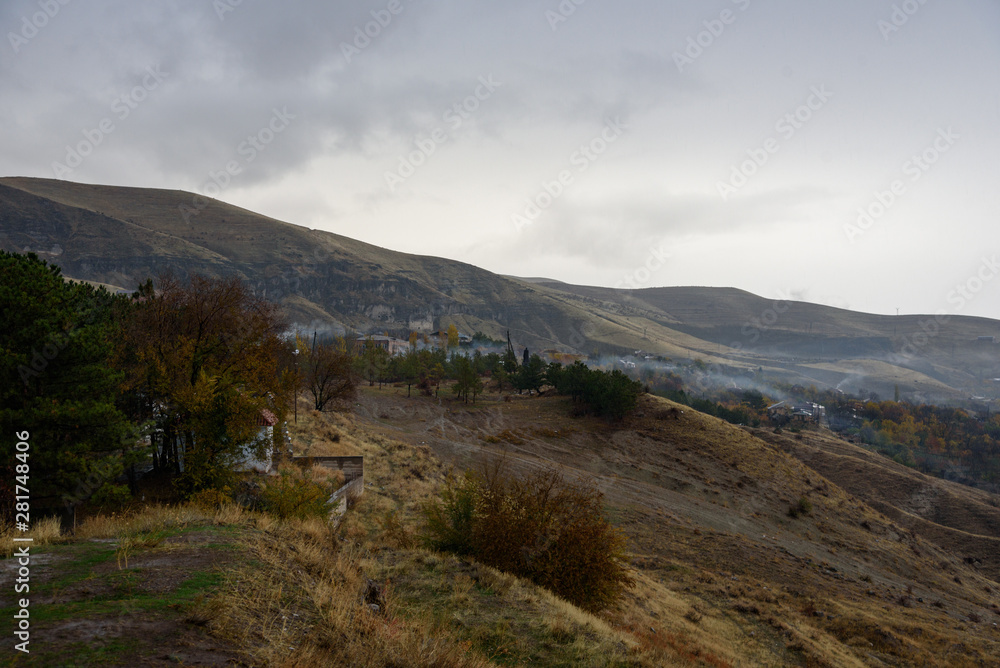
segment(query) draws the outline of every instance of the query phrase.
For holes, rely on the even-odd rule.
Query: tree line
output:
[[[877,451],[905,465],[930,474],[989,489],[995,492],[1000,490],[1000,414],[978,415],[961,408],[911,404],[893,401],[856,401],[851,409],[858,419],[853,427],[846,430]]]
[[[273,445],[260,439],[260,423],[267,410],[280,418],[286,413],[296,381],[281,334],[287,328],[276,306],[254,295],[240,279],[212,279],[196,276],[184,283],[169,277],[144,283],[133,295],[113,294],[102,287],[64,280],[59,268],[29,255],[0,253],[0,399],[0,429],[7,436],[17,430],[31,433],[31,495],[36,509],[72,508],[88,498],[136,492],[136,474],[146,467],[172,474],[178,493],[186,496],[200,489],[222,487],[233,480],[235,465],[249,454],[261,455]],[[11,439],[5,436],[0,445],[3,464],[12,461]],[[124,474],[131,489],[115,483]]]
[[[578,361],[566,366],[559,362],[546,363],[538,354],[529,354],[520,363],[513,351],[484,353],[477,350],[468,355],[440,348],[434,349],[417,349],[413,346],[403,354],[391,356],[383,349],[368,345],[357,359],[358,368],[371,385],[378,383],[405,383],[409,396],[414,387],[425,394],[438,394],[442,381],[451,381],[451,392],[467,403],[473,401],[489,387],[498,392],[509,391],[538,395],[549,391],[570,397],[583,411],[616,420],[624,418],[636,405],[644,386],[619,370],[606,371],[590,368]]]

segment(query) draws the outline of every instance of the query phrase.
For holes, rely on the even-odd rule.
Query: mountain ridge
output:
[[[82,184],[48,179],[10,177],[0,179],[0,247],[10,251],[31,251],[61,266],[66,277],[134,289],[138,283],[168,271],[182,277],[195,273],[216,276],[237,274],[260,294],[282,304],[298,326],[343,331],[434,331],[452,324],[469,333],[480,331],[503,340],[508,330],[518,346],[613,357],[642,353],[679,361],[699,359],[728,373],[760,370],[774,381],[890,392],[895,385],[905,391],[954,398],[991,390],[985,376],[1000,377],[1000,346],[974,344],[979,336],[1000,338],[1000,320],[952,315],[930,337],[921,332],[932,315],[885,316],[785,299],[768,299],[737,288],[671,287],[628,290],[570,284],[550,279],[502,276],[460,261],[398,252],[330,232],[310,229],[183,191]]]

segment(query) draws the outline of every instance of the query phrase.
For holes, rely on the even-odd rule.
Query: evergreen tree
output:
[[[545,364],[537,354],[529,356],[526,362],[519,369],[513,381],[515,388],[519,391],[526,390],[530,393],[533,389],[536,393],[540,393],[540,388],[544,384],[546,368]]]
[[[468,403],[470,392],[474,403],[477,396],[483,389],[483,383],[476,371],[471,361],[466,356],[456,356],[453,360],[453,371],[456,382],[453,386],[452,391],[458,396],[464,399],[465,403]]]
[[[121,390],[122,376],[111,364],[119,331],[116,316],[127,300],[86,284],[64,281],[59,268],[38,259],[34,254],[20,255],[0,251],[0,434],[0,455],[4,462],[14,461],[14,433],[29,432],[30,452],[26,462],[34,511],[73,507],[116,478],[138,458],[135,445],[138,435],[116,402]]]

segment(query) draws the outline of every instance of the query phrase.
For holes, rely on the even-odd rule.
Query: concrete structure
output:
[[[410,346],[408,341],[381,335],[374,336],[358,337],[355,343],[362,352],[370,345],[383,349],[391,356],[399,354],[404,354],[408,351]]]
[[[826,411],[824,406],[810,402],[794,402],[787,400],[773,405],[767,408],[768,419],[777,424],[783,424],[791,422],[812,423],[819,424],[825,416]]]
[[[257,422],[258,432],[255,440],[256,444],[264,443],[264,456],[260,456],[252,444],[244,448],[241,459],[234,468],[238,471],[253,471],[264,474],[269,473],[273,467],[274,443],[274,429],[278,422],[276,416],[269,410],[263,409],[258,416]]]
[[[339,522],[339,518],[346,512],[350,498],[362,496],[364,488],[364,456],[326,457],[317,457],[304,456],[292,458],[294,463],[305,468],[319,465],[344,472],[344,484],[330,496],[330,501],[332,505],[331,517],[335,522]]]
[[[309,456],[299,456],[292,459],[293,463],[304,468],[315,466],[322,466],[343,472],[345,484],[359,478],[363,481],[364,473],[364,456],[343,456],[339,457]]]

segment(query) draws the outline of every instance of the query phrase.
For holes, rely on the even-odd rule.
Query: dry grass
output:
[[[344,517],[336,532],[343,550],[341,560],[352,554],[358,559],[349,567],[381,582],[392,581],[390,611],[396,613],[396,623],[408,627],[416,625],[421,631],[499,661],[543,665],[696,665],[665,654],[640,652],[638,640],[628,631],[615,628],[609,620],[587,613],[531,583],[474,562],[415,548],[414,536],[421,517],[418,508],[435,494],[447,470],[427,447],[410,445],[386,437],[338,414],[325,414],[320,417],[341,435],[341,442],[351,442],[366,459],[366,489],[353,510]],[[548,437],[557,432],[553,428],[538,435]],[[304,549],[296,544],[296,555]],[[368,557],[358,558],[359,551]]]
[[[159,505],[148,506],[137,511],[124,514],[100,514],[87,518],[77,529],[73,537],[65,536],[61,540],[116,540],[116,561],[120,569],[127,567],[132,554],[159,546],[168,530],[208,524],[216,526],[245,527],[261,522],[260,514],[249,513],[239,506],[228,503],[216,509],[207,509],[196,502],[173,506]]]
[[[294,455],[323,456],[353,456],[361,454],[360,449],[354,439],[344,431],[341,414],[334,412],[320,412],[312,409],[304,398],[300,396],[299,403],[298,422],[289,422],[289,433],[292,439]]]
[[[60,534],[60,520],[56,517],[51,517],[34,522],[28,532],[17,531],[14,526],[7,527],[0,535],[0,552],[6,558],[12,555],[18,545],[24,545],[27,543],[15,543],[14,538],[29,538],[33,539],[30,545],[34,548],[63,541],[64,539]]]
[[[523,472],[551,462],[599,481],[607,497],[611,520],[630,535],[639,584],[620,607],[598,616],[620,632],[626,632],[640,648],[634,656],[657,656],[650,665],[769,665],[861,666],[870,663],[869,653],[890,666],[920,663],[931,666],[974,665],[1000,652],[1000,637],[991,626],[1000,607],[999,588],[984,571],[991,558],[984,550],[969,551],[978,561],[971,567],[949,550],[930,544],[806,464],[800,454],[783,451],[745,431],[689,409],[674,420],[655,417],[672,403],[646,396],[637,414],[620,426],[569,416],[570,407],[556,396],[506,402],[487,395],[476,409],[419,400],[402,400],[390,392],[362,392],[359,415],[395,416],[370,423],[359,417],[357,431],[372,429],[418,443],[423,439],[448,460],[465,467],[497,451],[483,436],[510,430],[525,442],[510,450]],[[910,640],[876,649],[860,634],[847,639],[834,623],[853,618],[862,630]],[[857,481],[881,475],[882,461],[853,458],[843,463]],[[388,492],[372,503],[395,509],[397,503]],[[548,434],[568,426],[575,428],[557,441]],[[911,608],[898,603],[912,585]],[[702,616],[696,624],[684,616],[694,608]],[[566,639],[565,628],[557,623],[549,630]],[[796,506],[798,518],[788,517],[789,506]],[[933,607],[934,600],[944,600],[944,608]],[[405,588],[394,579],[401,597]],[[817,609],[806,611],[810,599]]]
[[[220,594],[207,603],[204,614],[214,632],[246,648],[249,659],[256,665],[291,667],[325,665],[462,667],[477,668],[491,664],[449,637],[434,633],[417,621],[397,617],[392,590],[386,587],[374,610],[365,601],[367,552],[355,547],[338,548],[332,531],[322,523],[293,521],[274,526],[268,531],[250,531],[243,544],[254,563],[228,573]]]
[[[239,528],[238,565],[227,572],[222,590],[191,615],[245,650],[248,664],[267,666],[361,665],[386,666],[586,665],[591,666],[741,666],[988,665],[1000,652],[1000,637],[991,625],[1000,615],[1000,587],[957,556],[924,541],[791,456],[738,429],[688,410],[678,419],[641,418],[616,428],[588,419],[570,420],[559,400],[539,399],[498,402],[504,414],[490,414],[492,434],[509,429],[525,442],[515,450],[526,462],[532,453],[607,481],[608,515],[631,536],[636,585],[614,609],[591,615],[530,583],[469,560],[415,548],[420,505],[435,494],[447,468],[420,439],[431,441],[430,400],[381,404],[373,415],[402,415],[401,406],[410,411],[395,432],[390,422],[333,414],[315,415],[314,427],[337,431],[341,443],[366,456],[365,491],[335,530],[321,520],[279,520],[226,505],[215,508],[157,506],[132,515],[91,517],[76,535],[154,541],[156,530],[191,523],[215,523]],[[457,423],[440,426],[467,454],[471,443],[481,448],[482,408],[450,412]],[[786,510],[805,496],[813,507],[792,520]],[[670,403],[654,402],[645,412],[651,416]],[[388,437],[406,438],[410,428],[414,444]]]
[[[320,465],[315,465],[304,471],[304,477],[321,483],[331,485],[335,490],[344,484],[345,477],[343,471]]]
[[[392,581],[397,611],[408,620],[420,620],[430,625],[436,635],[454,638],[456,642],[466,643],[492,660],[506,664],[523,665],[653,666],[674,664],[652,661],[638,650],[638,644],[630,634],[612,627],[606,620],[586,612],[532,583],[467,559],[418,549],[386,551],[374,560],[374,572],[380,580]]]
[[[149,532],[174,527],[181,527],[201,522],[207,522],[220,525],[244,524],[248,518],[247,514],[238,506],[227,504],[218,509],[207,509],[196,504],[162,505],[148,506],[136,512],[123,514],[101,514],[88,518],[76,529],[75,536],[80,539],[91,539],[112,538],[131,533]]]

